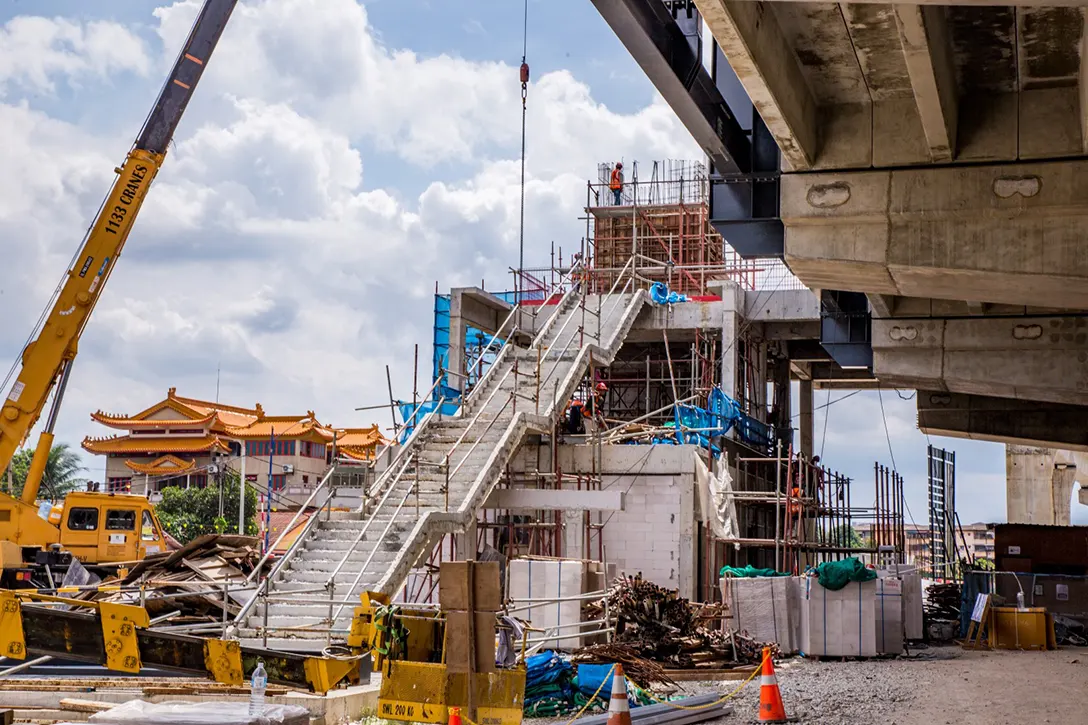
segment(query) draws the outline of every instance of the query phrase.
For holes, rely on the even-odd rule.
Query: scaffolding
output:
[[[956,515],[955,492],[955,453],[929,445],[927,449],[928,471],[929,534],[928,573],[934,579],[955,579],[957,555],[955,532]]]
[[[784,454],[769,458],[737,450],[733,491],[740,535],[735,538],[717,538],[705,527],[700,542],[704,564],[701,573],[701,592],[706,602],[716,599],[718,591],[718,571],[723,566],[771,568],[796,575],[811,566],[852,556],[876,555],[882,564],[904,563],[906,553],[906,540],[903,513],[903,477],[880,464],[874,464],[874,505],[857,506],[853,499],[853,481],[840,473],[787,450]],[[871,534],[867,541],[856,530],[857,525],[865,526]]]
[[[586,257],[590,262],[599,285],[607,289],[619,275],[628,259],[635,255],[643,259],[641,273],[651,282],[660,282],[679,293],[695,297],[713,294],[709,283],[719,280],[732,280],[746,289],[754,289],[761,267],[754,262],[741,259],[710,224],[708,201],[709,179],[705,165],[699,162],[668,160],[654,163],[648,179],[640,179],[638,162],[631,163],[631,178],[623,184],[621,204],[617,204],[609,186],[610,164],[599,165],[597,182],[587,182],[586,213]]]

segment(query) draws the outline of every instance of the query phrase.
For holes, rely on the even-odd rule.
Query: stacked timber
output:
[[[260,562],[259,540],[255,537],[210,534],[199,537],[176,551],[153,554],[136,563],[121,577],[108,579],[80,594],[78,598],[86,600],[136,604],[142,603],[152,618],[173,614],[164,625],[173,626],[222,622],[225,602],[228,617],[233,618],[253,593],[256,583],[247,586],[246,579]]]
[[[613,642],[583,648],[576,653],[576,661],[622,661],[627,669],[633,665],[646,670],[645,681],[662,681],[653,666],[665,669],[717,669],[760,662],[764,643],[742,635],[723,632],[714,622],[721,617],[721,605],[701,605],[680,597],[677,591],[665,589],[637,576],[620,576],[607,597],[587,606],[587,618],[594,619],[602,617],[607,610],[609,617],[616,621]],[[635,659],[643,660],[648,664],[636,663]]]

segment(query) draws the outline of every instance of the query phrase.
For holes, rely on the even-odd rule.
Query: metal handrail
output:
[[[498,337],[505,327],[519,310],[520,305],[516,302],[511,310],[484,347],[484,350],[489,349]],[[503,345],[499,352],[500,357],[505,348],[509,345],[512,338],[520,329],[520,324],[514,324],[509,333],[505,336]],[[485,355],[481,354],[474,364],[462,377],[467,380],[467,377],[472,373],[473,369],[478,368],[483,362]],[[484,374],[480,379],[474,389],[480,385],[487,378],[487,373],[494,367],[494,363]],[[498,355],[495,362],[498,362]],[[461,375],[455,372],[454,375]]]
[[[375,482],[364,498],[360,508],[364,508],[369,500],[382,490],[382,485],[387,490],[391,490],[396,484],[406,469],[407,465],[414,453],[408,454],[417,435],[427,426],[429,422],[436,414],[440,414],[441,407],[446,401],[446,397],[441,397],[435,407],[420,422],[392,462],[381,480]],[[409,455],[409,459],[405,459],[405,464],[394,474],[395,464],[399,463],[402,455]],[[393,482],[388,481],[389,476],[393,476]]]
[[[550,332],[556,321],[560,310],[562,310],[567,301],[585,292],[577,286],[572,284],[558,304],[556,311],[542,327],[534,339],[532,345],[534,348],[539,347],[545,338]],[[583,269],[582,263],[571,267],[570,273],[573,275],[574,271]]]
[[[506,356],[509,349],[513,347],[511,339],[508,339],[492,364],[484,374],[477,382],[471,391],[464,395],[461,407],[461,413],[464,414],[469,408],[469,403],[473,401],[480,393],[478,392],[485,389],[485,385],[494,370],[500,367]]]
[[[458,438],[450,448],[446,455],[451,455],[464,440],[492,400],[499,391],[502,385],[513,372],[513,368],[509,368],[496,385],[488,397],[480,407]],[[502,410],[506,409],[504,405]]]
[[[498,416],[502,414],[513,399],[515,394],[514,392],[507,400],[502,407],[481,434],[481,437],[476,440],[465,454],[455,468],[449,474],[449,478],[453,478],[467,460],[472,453],[482,440],[482,436],[487,434],[498,420]]]
[[[417,432],[422,429],[427,417],[425,416],[424,421],[419,422],[413,430],[413,433],[400,449],[387,468],[380,476],[376,477],[375,481],[370,488],[377,488],[382,479],[392,468]],[[395,435],[381,450],[376,453],[373,459],[375,463],[396,443],[397,436]],[[433,394],[442,380],[441,374],[434,382],[428,392],[422,396],[422,400],[425,400]],[[446,398],[442,397],[435,409],[429,412],[428,416],[440,408]],[[414,418],[418,415],[419,409],[418,404],[412,416]],[[371,495],[369,490],[366,495]]]
[[[337,468],[337,464],[333,463],[328,471],[281,533],[260,559],[250,574],[246,577],[245,582],[250,582],[257,576],[280,543],[294,527],[299,517],[310,505],[316,496],[326,485],[331,479]],[[292,547],[295,545],[293,541]]]
[[[350,546],[346,550],[344,555],[326,580],[326,588],[332,582],[348,560],[351,554],[369,530],[378,512],[388,499],[391,494],[395,489],[395,485],[388,487],[380,501],[373,512],[369,515],[359,533],[355,538]],[[415,451],[408,458],[406,463],[410,463],[415,457]],[[399,475],[397,481],[399,483]]]
[[[438,398],[438,402],[430,412],[423,417],[409,436],[388,466],[379,477],[375,478],[362,502],[363,507],[373,497],[374,493],[381,491],[386,484],[386,480],[392,476],[397,464],[400,460],[401,456],[405,456],[421,433],[436,414],[441,414],[442,407],[446,401],[446,396]],[[437,384],[436,380],[431,387],[432,392]]]
[[[266,578],[262,580],[253,594],[243,606],[233,620],[235,624],[242,622],[251,612],[261,597],[267,594],[268,588],[286,566],[303,546],[310,533],[320,518],[320,511],[330,504],[334,494],[330,492],[321,506],[310,518],[295,540],[282,557],[277,560]],[[259,565],[245,581],[250,582],[253,575],[261,570]],[[269,552],[274,551],[274,547],[270,547]]]
[[[358,584],[367,568],[378,551],[380,542],[384,539],[396,521],[398,516],[413,492],[410,488],[391,516],[387,525],[371,550],[370,554],[357,573],[348,591],[350,595]],[[354,545],[348,552],[329,578],[327,584],[330,600],[335,600],[335,579],[344,563],[353,551]],[[332,612],[332,604],[330,604],[330,615],[329,620],[330,634],[336,619],[346,605],[342,604],[338,607],[335,613]],[[374,521],[373,517],[367,521],[367,525]]]

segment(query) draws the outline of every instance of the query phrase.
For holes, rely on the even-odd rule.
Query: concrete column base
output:
[[[1053,449],[1013,445],[1006,445],[1006,457],[1007,517],[1009,523],[1069,526],[1071,501],[1076,469],[1075,465],[1058,462],[1059,452]]]

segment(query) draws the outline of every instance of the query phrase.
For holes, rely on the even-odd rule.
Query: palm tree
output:
[[[65,443],[57,443],[51,447],[41,483],[41,490],[48,494],[49,498],[57,501],[69,492],[81,488],[87,480],[78,475],[86,470],[82,463],[80,456]],[[13,488],[12,495],[20,497],[34,453],[34,449],[22,449],[13,457],[10,465],[11,469]]]

